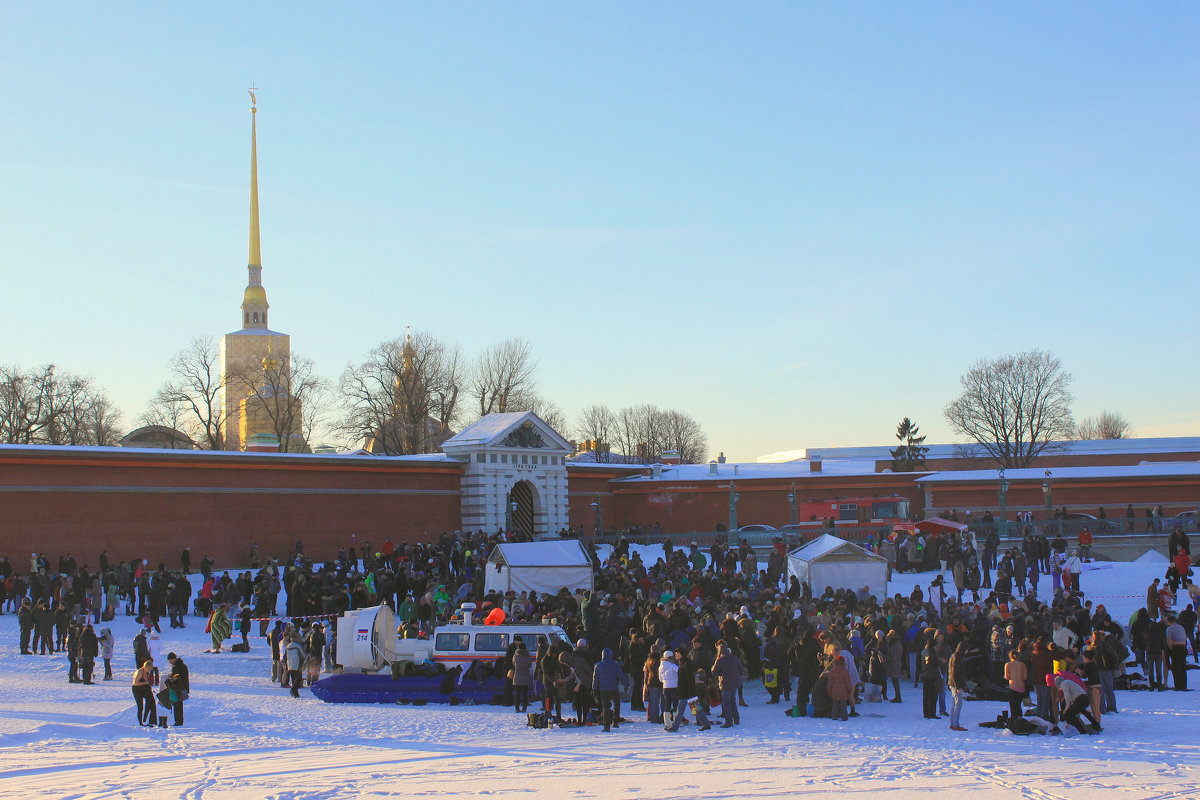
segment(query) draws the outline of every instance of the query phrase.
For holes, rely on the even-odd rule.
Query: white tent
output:
[[[509,591],[556,594],[563,586],[572,591],[579,589],[593,590],[593,574],[591,562],[582,544],[573,538],[561,540],[498,544],[489,556],[486,568],[485,591],[495,590],[502,593]]]
[[[857,592],[865,586],[878,600],[887,596],[887,564],[886,559],[857,545],[829,534],[825,534],[788,554],[788,574],[796,576],[799,581],[808,582],[814,596],[819,596],[827,586],[836,589],[850,589]]]

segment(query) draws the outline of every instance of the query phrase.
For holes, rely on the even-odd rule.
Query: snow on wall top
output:
[[[1117,478],[1148,478],[1200,476],[1200,461],[1194,462],[1156,462],[1127,465],[1076,467],[1057,467],[1050,470],[1050,479],[1054,481],[1078,479]],[[963,482],[995,481],[999,479],[999,470],[972,470],[939,472],[917,478],[917,483],[924,484]],[[1047,472],[1044,468],[1033,467],[1005,470],[1005,478],[1009,481],[1044,481]]]
[[[621,482],[652,481],[721,481],[770,478],[803,480],[813,477],[877,474],[874,461],[839,460],[834,462],[824,461],[820,472],[811,472],[808,462],[717,464],[717,475],[710,474],[710,464],[663,465],[661,478],[639,475],[620,479]]]
[[[1055,455],[1102,455],[1174,452],[1200,452],[1200,437],[1158,437],[1154,438],[1136,438],[1113,440],[1083,440],[1058,443],[1061,448]],[[819,456],[826,460],[834,459],[869,460],[890,460],[894,445],[847,447],[820,447],[781,451],[757,457],[759,463],[774,463],[797,460]],[[968,444],[933,444],[928,446],[927,458],[931,459],[956,457],[961,448],[973,446]]]

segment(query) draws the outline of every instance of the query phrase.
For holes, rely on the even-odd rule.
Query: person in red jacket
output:
[[[852,698],[854,690],[844,656],[838,655],[831,666],[827,686],[827,692],[832,702],[832,719],[844,721],[848,720],[847,705]]]
[[[1093,536],[1088,527],[1084,526],[1081,531],[1078,538],[1078,555],[1081,561],[1086,561],[1090,560],[1090,550],[1093,543]]]

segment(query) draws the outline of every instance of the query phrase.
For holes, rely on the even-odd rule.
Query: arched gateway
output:
[[[489,414],[442,444],[442,449],[448,456],[468,462],[462,481],[462,529],[492,532],[500,528],[527,533],[536,538],[556,536],[559,530],[568,526],[566,459],[572,451],[571,445],[533,412]]]

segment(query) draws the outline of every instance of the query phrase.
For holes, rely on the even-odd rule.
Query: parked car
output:
[[[1165,532],[1172,532],[1176,526],[1182,527],[1184,531],[1195,531],[1197,523],[1197,510],[1188,510],[1162,519],[1162,530]]]
[[[741,526],[737,529],[739,533],[744,533],[751,532],[756,533],[773,532],[779,530],[773,526],[764,524],[750,524],[748,525]]]

